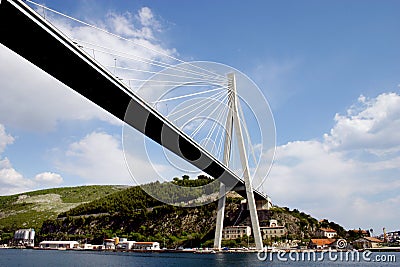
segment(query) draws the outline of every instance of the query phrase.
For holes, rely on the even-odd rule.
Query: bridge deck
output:
[[[173,125],[166,120],[155,110],[139,97],[133,93],[119,80],[83,51],[69,39],[20,0],[0,0],[0,43],[34,64],[78,93],[139,131],[213,177],[218,178],[229,187],[237,186],[233,189],[245,197],[244,184],[243,180],[237,176]],[[255,190],[254,194],[256,199],[265,199],[265,194]],[[131,115],[125,116],[128,107]]]

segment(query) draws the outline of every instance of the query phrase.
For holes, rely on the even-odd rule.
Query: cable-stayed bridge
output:
[[[134,92],[128,83],[116,75],[115,71],[119,68],[115,58],[114,72],[106,68],[96,60],[96,53],[111,53],[110,49],[107,50],[98,45],[83,41],[72,40],[23,2],[19,0],[1,0],[0,5],[0,43],[7,47],[83,96],[176,155],[219,181],[219,200],[215,248],[220,247],[221,234],[226,191],[236,191],[247,199],[251,215],[257,249],[262,249],[262,244],[255,205],[256,200],[265,200],[267,196],[259,190],[252,187],[245,148],[249,143],[243,136],[249,135],[240,116],[242,112],[236,92],[236,83],[234,74],[223,76],[208,70],[198,65],[186,64],[186,68],[179,67],[175,68],[175,72],[167,74],[179,80],[151,80],[152,86],[157,86],[161,83],[170,86],[180,86],[183,82],[178,78],[184,73],[192,78],[185,86],[200,86],[205,80],[214,87],[206,91],[200,92],[192,92],[184,97],[209,93],[207,98],[210,102],[204,100],[200,107],[203,111],[218,114],[212,119],[218,122],[209,126],[214,131],[208,131],[206,136],[200,142],[195,140],[195,136],[206,123],[200,122],[190,135],[172,122],[168,115],[172,114],[179,118],[183,117],[176,111],[166,115]],[[231,143],[234,136],[238,141],[240,160],[243,169],[239,174],[234,172],[230,166]],[[137,57],[135,59],[147,64],[156,64],[160,67],[169,67],[153,60]],[[221,141],[210,149],[206,149],[210,139],[219,135]],[[185,96],[174,96],[156,100],[157,104],[173,100],[179,100]],[[195,109],[190,102],[181,108],[186,114],[190,113],[188,109]],[[225,120],[224,130],[217,132],[215,126]],[[224,101],[228,102],[224,111],[220,111],[216,108]],[[93,56],[83,50],[84,46],[93,50]],[[176,60],[171,56],[166,56]]]

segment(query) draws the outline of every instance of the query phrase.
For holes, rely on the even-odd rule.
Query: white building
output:
[[[277,238],[284,236],[287,232],[285,227],[283,226],[279,226],[277,220],[271,219],[269,222],[269,226],[265,227],[260,227],[260,230],[262,235],[262,239],[266,239]]]
[[[159,242],[133,242],[132,245],[131,249],[135,250],[160,250],[160,246]]]
[[[353,241],[353,246],[360,249],[364,248],[377,248],[381,246],[384,241],[374,237],[363,237]]]
[[[79,248],[85,250],[103,250],[105,249],[104,245],[96,245],[90,244],[84,243],[86,244],[80,244]]]
[[[75,249],[79,248],[79,243],[76,241],[43,241],[39,243],[39,248],[44,249]]]
[[[126,250],[130,250],[133,249],[133,245],[137,242],[135,241],[121,240],[123,241],[121,241],[116,245],[116,249]]]
[[[109,250],[114,250],[116,247],[116,243],[117,245],[119,243],[119,239],[115,238],[111,238],[113,239],[104,239],[103,243],[104,249]]]
[[[225,239],[232,239],[241,238],[245,236],[250,236],[251,234],[251,227],[247,226],[229,226],[222,229],[222,238]]]
[[[122,250],[160,250],[160,246],[159,242],[144,242],[130,241],[126,239],[128,238],[122,238],[120,239],[117,237],[110,239],[104,239],[103,248],[107,250],[115,250],[113,249]]]
[[[337,233],[334,229],[328,228],[321,228],[316,231],[316,236],[322,237],[333,238],[337,235]]]
[[[33,247],[34,247],[34,241],[35,233],[34,229],[22,229],[15,231],[14,238],[14,245],[18,246]]]

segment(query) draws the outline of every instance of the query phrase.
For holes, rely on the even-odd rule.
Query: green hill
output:
[[[44,221],[50,219],[55,219],[61,213],[67,211],[80,205],[86,203],[99,199],[118,191],[123,190],[127,186],[102,186],[97,185],[93,186],[87,186],[71,187],[47,189],[8,196],[0,196],[0,233],[8,232],[12,232],[20,228],[32,228],[39,229]]]

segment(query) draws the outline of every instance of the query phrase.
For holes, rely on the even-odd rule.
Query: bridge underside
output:
[[[197,145],[178,129],[172,125],[141,99],[130,91],[128,87],[111,74],[54,27],[34,12],[20,0],[0,0],[0,43],[26,59],[89,100],[139,131],[213,177],[218,178],[228,187],[234,187],[233,190],[246,197],[244,182],[202,148]],[[254,191],[255,199],[266,199],[265,195],[258,191]],[[132,116],[126,117],[126,110],[129,106]],[[21,73],[21,78],[25,74]]]

